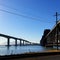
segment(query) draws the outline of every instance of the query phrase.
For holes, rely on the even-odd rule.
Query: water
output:
[[[18,54],[22,54],[32,52],[42,52],[46,50],[52,49],[53,48],[48,48],[36,45],[34,46],[10,46],[9,48],[6,46],[0,46],[0,55],[5,55]]]

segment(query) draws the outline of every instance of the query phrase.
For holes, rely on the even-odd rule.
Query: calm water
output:
[[[34,45],[36,46],[16,46],[18,47],[14,46],[10,46],[9,48],[6,46],[0,46],[0,55],[7,55],[16,54],[20,54],[32,52],[42,52],[46,50],[52,49],[53,48],[48,48],[40,46]]]

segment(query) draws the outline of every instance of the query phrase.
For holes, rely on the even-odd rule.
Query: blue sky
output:
[[[55,19],[54,15],[56,12],[56,10],[59,14],[60,12],[60,6],[59,8],[60,4],[60,0],[0,0],[0,33],[3,33],[4,34],[13,36],[22,38],[32,42],[38,42],[38,44],[43,34],[44,29],[52,29],[55,24]],[[2,11],[1,12],[1,8],[2,10],[6,10],[10,12],[19,14],[23,16],[14,15],[14,14],[9,13]],[[36,18],[35,19],[29,18],[27,18],[30,17]],[[29,17],[23,17],[24,16],[27,16]],[[2,43],[2,39],[1,42],[0,43]]]

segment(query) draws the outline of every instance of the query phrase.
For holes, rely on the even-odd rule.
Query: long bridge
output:
[[[29,43],[29,45],[33,44],[31,42],[20,38],[18,38],[11,36],[3,34],[0,33],[0,36],[3,37],[7,38],[7,46],[10,46],[10,40],[11,38],[15,40],[15,46],[17,46],[18,45],[17,40],[21,41],[20,42],[19,46],[20,44],[20,46],[23,45],[24,46],[26,42],[28,46]]]

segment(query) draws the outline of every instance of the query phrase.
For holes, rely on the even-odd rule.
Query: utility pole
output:
[[[58,24],[57,26],[58,21],[58,17],[60,14],[58,14],[57,11],[55,17],[56,15],[56,34],[57,46],[57,51],[58,49]]]

